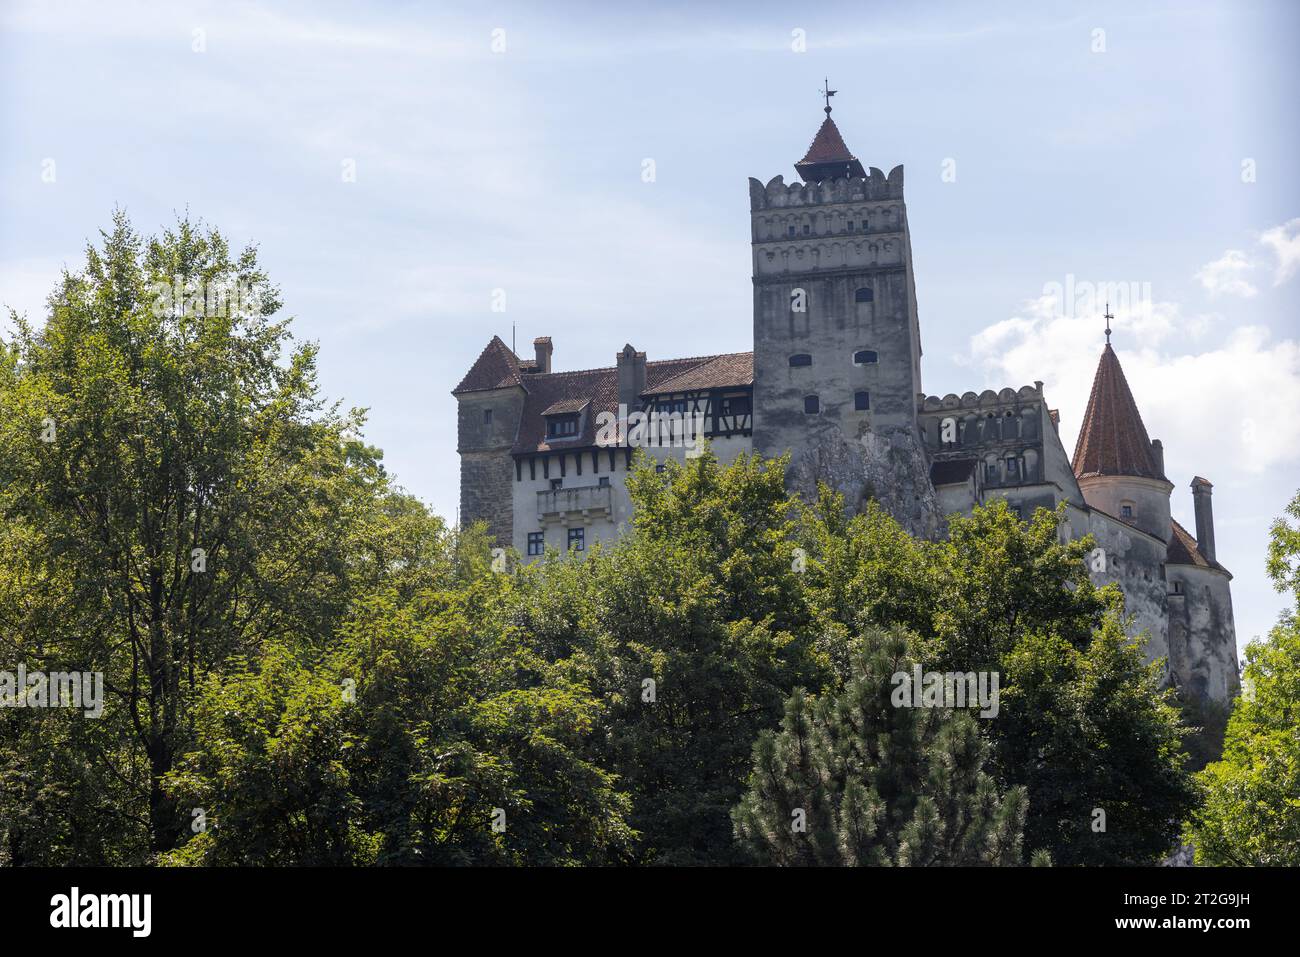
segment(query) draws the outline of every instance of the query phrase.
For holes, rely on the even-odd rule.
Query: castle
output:
[[[1001,498],[1020,515],[1066,503],[1062,537],[1095,536],[1089,571],[1095,583],[1119,582],[1135,633],[1146,630],[1148,657],[1167,659],[1168,679],[1200,700],[1225,701],[1235,693],[1239,677],[1228,571],[1216,561],[1210,481],[1192,478],[1196,537],[1172,519],[1162,444],[1148,436],[1108,332],[1072,459],[1061,444],[1057,412],[1048,407],[1041,384],[930,397],[921,390],[921,342],[902,170],[867,169],[851,154],[832,119],[828,96],[824,120],[804,158],[794,165],[801,182],[749,180],[753,282],[753,352],[651,361],[629,343],[617,354],[614,367],[570,372],[552,371],[552,339],[536,338],[532,359],[522,359],[495,336],[456,388],[461,476],[460,521],[484,520],[495,541],[533,559],[548,548],[579,551],[616,536],[632,510],[624,482],[640,430],[627,421],[652,414],[698,427],[722,461],[751,450],[768,457],[791,453],[787,485],[807,497],[824,481],[856,508],[873,497],[914,535],[943,535],[946,515]],[[690,455],[689,442],[647,447],[659,461]],[[611,419],[625,430],[608,439]]]

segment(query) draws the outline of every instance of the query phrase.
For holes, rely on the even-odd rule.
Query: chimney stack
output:
[[[640,409],[640,395],[646,388],[646,353],[637,352],[631,344],[626,344],[624,348],[616,357],[618,381],[618,397],[619,403],[626,406],[630,412]]]
[[[536,373],[551,373],[551,360],[553,349],[551,337],[539,337],[534,340],[536,367]]]
[[[1209,562],[1215,562],[1215,544],[1211,498],[1212,494],[1212,484],[1204,478],[1197,476],[1192,480],[1191,486],[1193,493],[1197,542],[1199,549]]]
[[[1152,439],[1151,444],[1152,454],[1158,471],[1161,476],[1165,475],[1164,466],[1164,457],[1162,440],[1156,439]]]

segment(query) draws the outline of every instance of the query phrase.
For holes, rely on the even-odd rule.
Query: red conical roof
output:
[[[795,169],[805,182],[818,182],[824,179],[851,176],[866,176],[862,165],[850,152],[833,120],[827,115],[803,159],[795,165]]]
[[[1122,475],[1161,479],[1165,478],[1154,457],[1148,435],[1118,359],[1108,342],[1102,353],[1073,458],[1073,466],[1076,477],[1092,475]]]

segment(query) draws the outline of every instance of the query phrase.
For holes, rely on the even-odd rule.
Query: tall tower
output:
[[[908,519],[933,493],[917,428],[921,348],[907,214],[903,196],[903,166],[896,166],[887,177],[874,166],[867,171],[850,151],[832,118],[828,88],[824,120],[804,158],[794,166],[802,181],[787,185],[781,175],[765,184],[750,178],[754,303],[754,450],[768,457],[791,452],[790,484],[808,494],[820,479],[844,492],[849,507],[860,507],[863,497],[875,497],[914,531],[928,531]],[[906,485],[908,495],[886,485]]]

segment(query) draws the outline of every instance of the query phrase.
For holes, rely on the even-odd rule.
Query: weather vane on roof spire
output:
[[[1106,343],[1109,347],[1111,334],[1110,321],[1114,316],[1109,311],[1109,304],[1107,301],[1104,316],[1106,323],[1105,333],[1106,337]]]
[[[826,104],[823,111],[829,116],[832,110],[830,103],[830,98],[836,95],[837,91],[829,89],[828,79],[824,79],[824,87],[819,92],[824,97]]]

